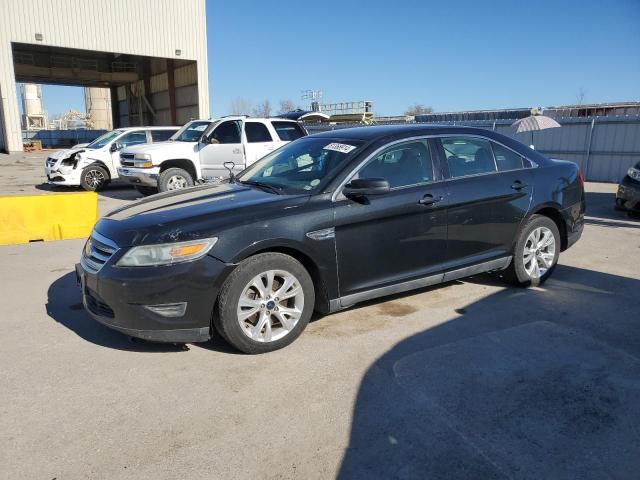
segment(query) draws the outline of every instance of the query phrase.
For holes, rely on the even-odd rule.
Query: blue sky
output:
[[[400,114],[415,102],[431,106],[437,111],[560,105],[574,103],[582,90],[585,103],[640,100],[640,0],[528,1],[378,1],[267,2],[259,1],[222,2],[207,0],[207,22],[211,113],[215,116],[228,113],[232,99],[241,98],[256,103],[268,98],[274,107],[284,98],[299,103],[302,89],[322,89],[325,102],[371,100],[378,115]],[[51,115],[71,107],[83,110],[81,89],[48,86],[44,89],[45,106]]]

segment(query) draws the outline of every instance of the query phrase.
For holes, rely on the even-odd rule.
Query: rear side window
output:
[[[486,173],[496,172],[496,167],[490,142],[482,139],[465,137],[443,137],[441,141],[449,171],[450,177],[455,178]]]
[[[523,168],[524,165],[522,156],[507,148],[497,143],[491,142],[498,170],[499,171],[503,171],[514,170]]]
[[[273,140],[267,128],[263,123],[257,122],[245,122],[245,132],[247,139],[248,143],[272,142]]]
[[[278,135],[281,141],[292,141],[302,137],[306,135],[304,131],[300,125],[294,122],[273,121],[272,124]]]
[[[152,141],[154,142],[158,142],[167,141],[172,135],[176,133],[177,130],[151,130],[150,133],[151,133]]]
[[[145,131],[137,131],[133,132],[130,132],[118,139],[117,143],[120,148],[123,148],[134,145],[147,143],[147,137]]]

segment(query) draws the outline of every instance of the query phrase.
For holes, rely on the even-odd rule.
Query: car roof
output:
[[[143,129],[146,130],[170,130],[178,129],[181,127],[173,126],[139,126],[135,127],[120,127],[113,130],[126,131],[130,131]]]

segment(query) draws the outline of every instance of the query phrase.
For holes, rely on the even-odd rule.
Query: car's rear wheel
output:
[[[549,278],[556,266],[559,256],[561,244],[559,231],[555,222],[546,216],[533,215],[520,232],[511,264],[504,272],[504,277],[511,282],[519,286],[533,286],[540,285]]]
[[[82,188],[88,191],[100,191],[109,182],[110,178],[107,169],[98,164],[91,164],[84,168],[81,174],[81,184]]]
[[[264,253],[249,258],[241,263],[231,274],[222,287],[214,320],[214,325],[219,333],[232,345],[240,351],[252,354],[268,352],[282,348],[293,342],[302,332],[308,323],[313,311],[315,300],[314,286],[311,277],[302,264],[290,256],[279,253]]]
[[[163,192],[184,189],[194,185],[194,181],[190,173],[181,168],[173,167],[162,172],[159,177],[158,182],[158,191]]]
[[[626,210],[625,205],[625,200],[621,198],[616,198],[615,203],[615,209],[617,210],[624,211]]]

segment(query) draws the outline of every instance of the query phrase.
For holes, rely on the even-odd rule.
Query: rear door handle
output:
[[[435,197],[431,194],[425,194],[422,199],[420,199],[418,203],[422,205],[428,206],[440,202],[443,198],[442,196],[436,197]]]
[[[519,180],[516,180],[511,186],[512,189],[516,190],[520,190],[528,186],[524,183]]]

